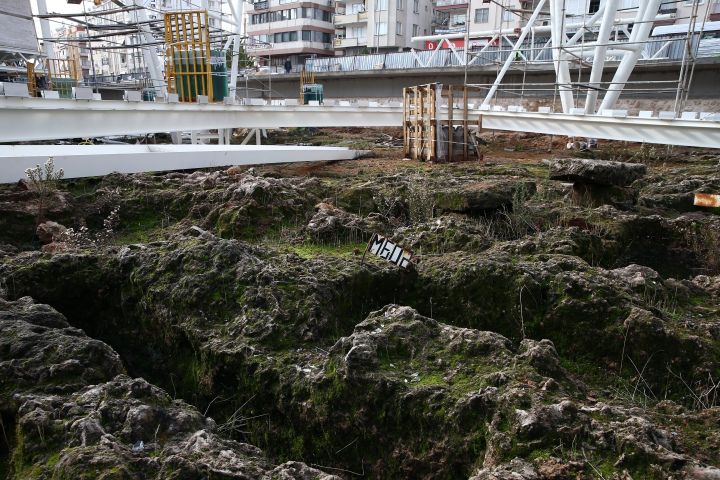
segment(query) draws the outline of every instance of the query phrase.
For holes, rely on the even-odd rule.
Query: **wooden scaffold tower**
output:
[[[456,86],[434,83],[406,88],[403,91],[403,123],[404,155],[414,160],[429,161],[465,161],[479,157],[476,136],[469,130],[477,127],[468,121],[468,97],[471,92],[482,90],[470,85]],[[477,130],[481,127],[479,120]]]

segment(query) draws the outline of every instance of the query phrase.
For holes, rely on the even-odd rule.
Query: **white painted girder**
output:
[[[482,126],[486,129],[492,129],[600,139],[710,148],[720,148],[720,122],[695,120],[663,120],[655,118],[646,118],[626,117],[622,118],[587,115],[580,115],[501,112],[484,112],[482,116]]]
[[[175,131],[188,131],[224,128],[331,127],[381,127],[402,125],[402,107],[235,106],[183,104],[169,104],[145,102],[53,100],[45,99],[0,97],[0,143],[34,140],[46,140]],[[602,116],[470,110],[469,123],[476,126],[480,115],[483,128],[501,130],[675,145],[720,148],[720,122],[714,121],[625,117],[606,117]],[[459,125],[463,112],[459,109],[453,114]]]
[[[223,128],[331,127],[354,127],[358,126],[377,127],[400,126],[402,122],[402,107],[286,106],[230,106],[218,104],[157,103],[151,102],[101,101],[82,101],[66,99],[53,99],[0,97],[0,142],[9,142],[142,134],[158,132],[187,131]]]
[[[316,161],[345,160],[356,158],[360,152],[346,148],[332,147],[208,145],[5,145],[0,145],[0,183],[13,183],[26,176],[24,170],[37,164],[41,165],[52,155],[56,169],[63,168],[66,178],[74,178],[106,175],[113,172],[130,173],[161,171],[236,165],[251,165]]]

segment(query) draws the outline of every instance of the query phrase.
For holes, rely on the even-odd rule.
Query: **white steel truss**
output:
[[[436,40],[437,44],[435,50],[425,62],[414,52],[415,57],[419,64],[431,64],[435,53],[446,46],[452,50],[460,65],[472,65],[490,46],[506,42],[511,46],[510,52],[499,71],[483,102],[486,106],[492,102],[505,75],[514,61],[535,61],[548,47],[552,49],[552,57],[556,78],[556,87],[564,113],[571,113],[576,106],[574,95],[576,86],[571,80],[570,67],[573,62],[592,62],[589,80],[582,85],[587,91],[583,110],[587,114],[613,109],[624,87],[643,52],[644,45],[648,42],[654,22],[669,19],[670,15],[658,14],[661,0],[640,0],[634,18],[618,19],[620,0],[607,0],[601,3],[600,8],[582,23],[571,23],[565,12],[565,0],[539,0],[526,24],[519,32],[510,28],[462,33],[413,37],[413,41]],[[464,38],[491,38],[480,51],[468,52],[469,42],[465,42],[460,54],[449,40]],[[620,59],[611,82],[604,89],[601,84],[602,75],[608,58]],[[534,40],[536,34],[551,35],[547,45],[537,49]],[[520,50],[528,34],[532,39],[529,57]],[[585,44],[584,35],[589,32],[596,32],[596,39]],[[539,25],[539,19],[547,20],[549,16],[550,25]],[[517,39],[511,42],[508,36],[517,35]],[[605,91],[597,107],[599,93]],[[653,56],[661,54],[662,50]]]

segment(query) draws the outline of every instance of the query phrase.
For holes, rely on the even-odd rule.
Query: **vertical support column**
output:
[[[424,159],[423,154],[425,147],[425,96],[422,87],[418,91],[418,102],[419,110],[415,114],[418,124],[415,140],[418,150],[417,158]]]
[[[652,21],[656,16],[659,8],[660,0],[641,0],[636,17],[634,26],[630,36],[629,43],[634,49],[625,54],[616,71],[611,84],[609,85],[600,107],[601,110],[609,109],[613,108],[633,70],[642,51],[642,44],[647,41],[653,25]]]
[[[232,52],[232,57],[230,77],[229,95],[233,100],[233,104],[236,100],[237,82],[239,67],[239,57],[241,38],[244,34],[244,0],[229,0],[228,3],[235,23],[234,30],[235,34],[233,39]]]
[[[430,118],[429,121],[429,133],[430,151],[428,157],[428,161],[436,161],[437,157],[437,110],[437,90],[433,84],[428,85],[429,101]]]
[[[463,160],[468,161],[468,88],[466,84],[463,87]]]
[[[482,114],[481,114],[479,115],[478,116],[478,137],[479,139],[482,132]],[[479,146],[478,149],[477,154],[478,160],[483,160],[483,156],[479,151]]]
[[[413,128],[412,160],[418,161],[418,145],[420,141],[418,125],[419,99],[419,91],[417,85],[413,89],[413,100],[414,106],[412,114]]]
[[[442,139],[443,124],[442,117],[442,110],[441,108],[443,85],[436,82],[433,89],[433,107],[435,114],[433,142],[434,140],[434,153],[433,160],[438,161],[445,155],[446,149],[445,143],[441,141]]]
[[[556,80],[563,110],[564,113],[569,113],[574,106],[574,100],[572,95],[571,80],[569,70],[568,60],[563,50],[566,44],[565,23],[564,0],[550,0],[551,30],[552,52],[556,75]]]
[[[409,144],[408,119],[408,99],[407,88],[404,87],[403,90],[403,154],[406,159],[409,155]]]
[[[448,128],[447,138],[448,144],[448,152],[447,161],[453,161],[454,137],[453,118],[454,108],[454,104],[453,85],[449,85],[448,90],[448,122],[447,120]]]
[[[598,34],[597,45],[595,49],[593,65],[592,66],[588,84],[588,91],[586,96],[585,109],[585,114],[592,114],[596,113],[596,104],[598,96],[598,91],[606,59],[607,45],[610,39],[618,6],[618,0],[606,0],[602,19]]]

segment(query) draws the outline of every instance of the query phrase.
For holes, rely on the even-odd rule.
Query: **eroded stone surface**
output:
[[[562,158],[551,161],[550,174],[551,179],[598,185],[624,187],[643,177],[646,173],[647,169],[644,164],[591,159],[571,158]]]
[[[371,478],[599,478],[713,478],[720,463],[719,408],[711,394],[720,358],[720,258],[716,255],[720,229],[715,213],[685,206],[690,193],[718,182],[715,163],[655,169],[629,187],[607,187],[622,196],[601,206],[571,202],[572,188],[547,176],[547,168],[529,165],[446,165],[429,171],[371,172],[354,177],[290,176],[258,169],[148,175],[113,175],[73,186],[67,213],[97,231],[113,205],[119,205],[121,222],[114,243],[40,252],[21,242],[0,247],[0,292],[14,300],[29,294],[66,315],[25,299],[4,303],[0,324],[10,340],[0,339],[0,353],[18,355],[0,365],[13,387],[2,390],[2,420],[22,434],[22,446],[0,444],[0,472],[7,449],[17,470],[13,478],[80,477],[83,472],[129,478],[146,472],[152,478],[266,478],[323,478],[314,465],[345,477],[362,474]],[[418,255],[418,268],[406,272],[376,258],[360,259],[366,237],[378,230]],[[29,237],[35,233],[31,202],[13,209],[27,211]]]

